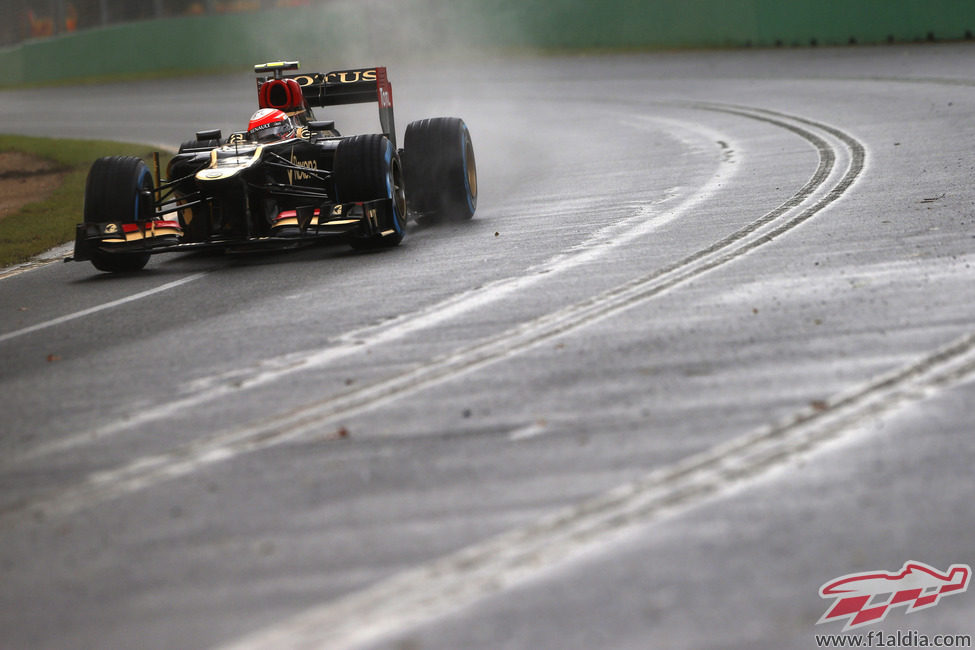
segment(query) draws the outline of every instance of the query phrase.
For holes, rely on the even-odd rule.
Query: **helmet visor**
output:
[[[252,141],[263,143],[277,141],[285,139],[293,132],[293,128],[289,121],[278,122],[260,126],[253,129],[248,133]]]

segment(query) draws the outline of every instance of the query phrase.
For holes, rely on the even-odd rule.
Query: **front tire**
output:
[[[92,165],[87,179],[84,206],[84,221],[88,223],[129,223],[153,219],[155,212],[155,207],[152,197],[154,186],[148,167],[139,157],[115,156],[97,159]],[[98,247],[91,251],[91,262],[97,269],[107,272],[131,272],[141,270],[148,262],[150,255],[146,252],[106,252]]]
[[[404,138],[404,150],[406,183],[410,190],[408,197],[410,210],[426,220],[435,221],[465,221],[472,218],[476,210],[478,194],[476,164],[471,136],[465,123],[461,118],[440,117],[411,122],[407,127]]]
[[[407,208],[402,169],[399,157],[391,142],[380,133],[354,136],[341,141],[337,147],[333,171],[336,199],[343,203],[372,201],[378,199],[392,199],[393,214],[390,233],[350,238],[350,244],[356,249],[372,249],[393,247],[399,244],[405,235]]]

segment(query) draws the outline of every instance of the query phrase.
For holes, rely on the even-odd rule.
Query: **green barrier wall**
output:
[[[294,57],[319,49],[322,43],[342,42],[349,31],[362,32],[364,27],[359,21],[359,12],[343,10],[344,4],[331,8],[324,8],[211,16],[193,16],[135,23],[89,30],[55,38],[30,42],[0,53],[0,83],[10,84],[185,70],[194,70],[234,66],[246,68],[250,63]]]
[[[975,2],[956,0],[604,0],[598,3],[585,0],[520,1],[514,0],[458,0],[468,14],[493,25],[492,35],[498,45],[552,48],[642,48],[757,46],[906,42],[934,39],[951,41],[971,37],[975,27]]]
[[[380,55],[391,63],[399,56],[442,56],[455,53],[521,49],[606,49],[824,45],[970,39],[975,28],[975,3],[957,0],[600,0],[336,0],[319,6],[265,12],[176,18],[103,28],[25,44],[0,51],[0,85],[117,75],[246,66],[254,62],[291,58],[338,67],[375,61]]]

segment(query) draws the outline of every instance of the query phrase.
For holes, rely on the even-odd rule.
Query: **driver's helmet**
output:
[[[265,143],[286,139],[295,135],[296,128],[292,120],[281,110],[268,108],[259,110],[251,117],[248,126],[248,136],[251,141]]]

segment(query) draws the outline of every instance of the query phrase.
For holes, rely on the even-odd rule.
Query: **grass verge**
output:
[[[151,166],[152,148],[148,145],[103,141],[54,139],[22,136],[0,135],[0,151],[17,151],[38,156],[55,162],[67,171],[62,184],[48,198],[27,204],[15,213],[0,221],[0,268],[27,261],[32,257],[61,244],[73,240],[75,225],[83,220],[84,192],[88,169],[93,161],[101,156],[120,155],[142,156]],[[162,165],[167,163],[164,155]]]

